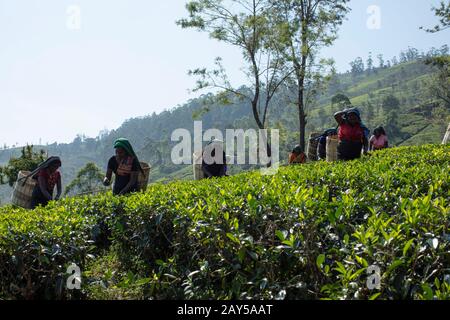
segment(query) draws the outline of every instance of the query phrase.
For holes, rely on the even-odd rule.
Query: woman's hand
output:
[[[55,198],[55,200],[59,200],[61,196],[62,192],[62,186],[61,175],[59,175],[59,178],[57,182],[57,194]]]
[[[117,194],[120,195],[124,195],[128,193],[131,188],[137,184],[138,174],[138,172],[131,172],[130,180],[128,184]]]
[[[111,169],[109,168],[108,167],[106,175],[103,181],[103,185],[106,187],[110,186],[112,177],[112,173],[113,173]]]
[[[110,182],[111,183],[109,179],[106,177],[105,177],[103,181],[103,185],[106,187],[110,186]]]

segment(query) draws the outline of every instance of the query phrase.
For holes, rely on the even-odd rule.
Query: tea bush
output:
[[[275,176],[265,176],[256,171],[227,178],[149,186],[147,192],[125,197],[114,197],[110,194],[64,200],[30,212],[9,207],[0,208],[0,296],[15,299],[49,298],[54,299],[94,299],[98,298],[173,299],[450,299],[450,293],[450,146],[429,146],[383,150],[356,161],[344,163],[319,163],[281,168]],[[83,287],[81,292],[65,290],[66,268],[72,261],[83,269]],[[381,269],[380,289],[370,290],[368,286],[368,268],[373,264]]]

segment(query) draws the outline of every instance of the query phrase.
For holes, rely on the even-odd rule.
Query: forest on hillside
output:
[[[0,299],[173,300],[284,299],[293,300],[330,299],[397,300],[422,299],[450,299],[450,285],[448,281],[449,241],[448,224],[443,223],[449,214],[448,202],[450,149],[448,145],[428,145],[387,149],[353,162],[317,162],[304,165],[282,167],[277,175],[269,176],[253,171],[222,179],[172,182],[168,185],[152,184],[146,192],[123,197],[114,196],[110,193],[64,199],[33,211],[9,206],[0,208],[0,273]],[[76,262],[83,272],[81,290],[68,290],[64,287],[67,267]],[[371,290],[367,285],[367,268],[375,264],[381,268],[379,289]]]
[[[450,300],[450,291],[450,95],[450,50],[448,44],[424,52],[410,46],[392,58],[371,51],[366,60],[356,56],[345,73],[336,73],[335,60],[321,57],[322,49],[333,45],[350,10],[349,0],[187,0],[184,15],[175,22],[180,29],[192,29],[239,50],[245,81],[233,88],[221,57],[215,58],[213,68],[198,67],[187,72],[195,79],[196,98],[162,112],[125,120],[119,128],[91,137],[80,134],[70,143],[4,147],[0,152],[0,300],[242,300]],[[228,129],[279,130],[280,164],[270,147],[278,151],[278,142],[249,138],[244,157],[258,156],[259,164],[237,165],[216,160],[242,156],[244,149],[228,156],[217,138]],[[192,137],[214,128],[215,133],[203,138],[202,165],[175,164],[180,129]],[[441,0],[433,10],[437,25],[420,27],[424,36],[450,29],[450,2]],[[183,158],[200,149],[200,142],[190,140]],[[225,141],[229,144],[244,145],[239,137]],[[17,176],[32,170],[22,184]],[[13,204],[7,203],[14,185]],[[317,146],[307,153],[308,144]],[[149,185],[147,165],[151,165]],[[199,121],[203,129],[195,129]]]
[[[440,142],[450,119],[450,107],[437,98],[434,92],[433,84],[441,71],[438,67],[426,63],[428,59],[448,54],[449,49],[446,45],[439,49],[433,48],[426,52],[420,52],[413,47],[400,52],[399,56],[385,61],[380,54],[376,63],[371,57],[365,62],[360,58],[355,59],[346,73],[334,75],[322,91],[316,93],[314,103],[309,107],[306,132],[321,131],[335,126],[333,113],[346,107],[340,99],[335,103],[336,98],[347,96],[352,105],[358,107],[361,111],[363,120],[370,129],[383,125],[386,129],[393,146],[417,145]],[[34,147],[35,151],[44,150],[50,155],[56,155],[64,158],[63,175],[63,183],[67,186],[87,163],[95,163],[101,170],[105,170],[106,162],[113,152],[112,146],[115,139],[127,136],[134,145],[140,159],[152,165],[150,182],[193,179],[191,166],[172,164],[170,157],[171,149],[175,143],[170,141],[171,134],[175,129],[184,128],[193,132],[193,122],[197,120],[202,121],[203,131],[214,127],[220,130],[244,128],[256,128],[251,110],[246,102],[231,96],[225,104],[217,100],[217,94],[210,93],[189,101],[183,105],[160,113],[126,120],[121,127],[93,138],[80,134],[69,144],[53,144]],[[287,154],[298,141],[298,124],[295,105],[289,103],[286,97],[293,94],[286,91],[279,91],[273,99],[273,104],[269,119],[269,127],[279,129],[281,133],[280,157],[283,162],[287,162]],[[19,157],[21,148],[4,147],[0,152],[0,165],[5,165],[11,157]],[[8,203],[12,189],[4,184],[0,189],[0,199],[2,203]],[[248,166],[233,166],[230,172],[235,173],[252,168]]]

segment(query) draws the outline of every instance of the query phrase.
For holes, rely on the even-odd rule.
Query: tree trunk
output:
[[[303,151],[307,150],[306,149],[305,137],[306,131],[306,116],[303,105],[303,101],[302,101],[300,105],[299,106],[299,139],[300,137],[299,143]],[[300,99],[300,97],[299,101],[303,100],[303,94],[302,92]]]
[[[301,147],[304,151],[306,150],[305,135],[307,121],[306,120],[305,103],[304,98],[305,90],[304,86],[306,69],[307,57],[302,55],[302,61],[298,75],[298,105],[299,127],[299,143]]]
[[[259,97],[258,97],[253,100],[252,103],[252,110],[255,121],[259,129],[264,129],[264,125],[261,120],[257,109],[257,105]]]
[[[260,93],[260,81],[258,72],[258,68],[254,55],[252,55],[252,61],[255,79],[255,85],[256,83],[254,97],[252,101],[252,110],[254,118],[257,124],[258,128],[262,130],[265,129],[265,125],[264,121],[266,120],[261,121],[259,112],[258,111],[258,107],[259,99],[261,98]],[[266,142],[260,142],[260,144],[262,143],[266,144],[267,149],[266,152],[268,158],[270,159],[271,157],[271,150],[270,145],[268,141],[264,141]],[[270,160],[268,167],[272,166],[271,165],[271,162]]]
[[[301,64],[297,61],[296,65],[297,69],[296,72],[298,84],[298,93],[299,125],[299,133],[300,145],[304,152],[306,150],[305,137],[306,126],[305,97],[305,82],[307,67],[307,61],[309,53],[309,49],[308,45],[308,28],[310,17],[311,2],[306,3],[301,0],[301,10],[300,15],[302,18],[301,35],[300,33],[302,47],[307,47],[306,51],[302,48],[301,59]]]
[[[252,102],[252,107],[253,115],[259,129],[263,130],[265,127],[264,123],[261,121],[260,116],[257,109],[257,105],[259,97],[259,90],[257,90],[257,94]],[[262,144],[266,144],[266,153],[268,158],[271,159],[271,146],[269,142],[270,141],[261,141],[258,143]],[[270,159],[268,166],[269,167],[271,167],[272,162]]]

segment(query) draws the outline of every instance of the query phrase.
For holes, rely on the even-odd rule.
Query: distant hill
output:
[[[353,105],[360,107],[363,120],[370,129],[380,125],[384,125],[390,136],[391,144],[401,146],[441,142],[450,116],[450,111],[438,107],[438,102],[433,99],[428,92],[427,81],[435,71],[432,67],[425,65],[422,61],[416,60],[390,67],[380,68],[355,74],[350,72],[338,75],[331,81],[328,89],[320,94],[308,113],[307,133],[313,131],[321,131],[335,125],[332,115],[339,108],[331,103],[332,97],[338,93],[347,94]],[[231,105],[219,105],[211,103],[212,94],[208,94],[192,100],[179,107],[157,114],[127,120],[117,129],[96,138],[77,137],[71,144],[57,144],[35,147],[47,150],[50,155],[57,155],[63,158],[63,177],[65,186],[72,180],[80,168],[88,162],[93,162],[104,169],[108,158],[113,154],[113,143],[116,138],[127,137],[132,143],[142,161],[148,162],[152,165],[151,182],[192,179],[192,167],[187,165],[177,166],[171,163],[170,154],[173,144],[170,140],[171,134],[175,129],[184,128],[193,132],[193,120],[203,120],[203,129],[216,128],[220,130],[238,128],[247,129],[255,126],[250,106],[243,101],[233,100]],[[281,129],[281,158],[284,159],[289,149],[296,144],[298,135],[296,107],[286,101],[287,92],[281,92],[275,97],[270,114],[270,127]],[[394,110],[387,110],[383,105],[383,99],[390,94],[399,100],[399,107]],[[18,155],[21,149],[0,150],[0,165],[5,164],[11,156]],[[0,203],[7,203],[12,189],[6,186],[0,186]],[[234,166],[232,174],[249,168]]]

